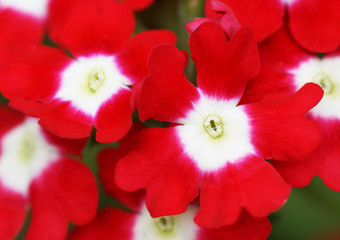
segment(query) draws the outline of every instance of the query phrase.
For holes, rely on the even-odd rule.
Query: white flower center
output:
[[[210,115],[204,120],[203,125],[205,130],[210,137],[214,138],[218,138],[222,136],[223,134],[223,123],[221,118],[217,116],[213,115]]]
[[[61,73],[60,78],[60,85],[55,97],[64,101],[70,101],[73,107],[74,107],[88,115],[94,117],[101,106],[105,102],[113,96],[118,93],[120,89],[129,89],[127,85],[132,85],[129,79],[122,74],[116,61],[114,56],[98,55],[87,57],[80,57],[76,60],[72,61]]]
[[[173,216],[165,216],[163,217],[155,218],[153,219],[156,226],[158,230],[162,233],[168,233],[173,231],[174,229],[175,224]]]
[[[14,191],[25,195],[27,194],[30,182],[36,177],[38,177],[41,173],[49,164],[57,159],[59,155],[57,149],[46,141],[36,119],[32,118],[27,118],[24,122],[10,131],[3,137],[1,142],[0,169],[0,182],[6,187]]]
[[[289,71],[294,77],[296,89],[297,90],[305,84],[309,82],[313,82],[317,84],[324,89],[324,95],[322,99],[317,106],[313,108],[310,112],[315,115],[327,118],[336,118],[340,119],[340,73],[339,69],[340,63],[340,57],[326,57],[321,59],[314,57],[301,62],[299,66]]]
[[[167,216],[156,218],[152,218],[144,205],[138,215],[134,224],[133,229],[134,236],[133,237],[134,240],[148,240],[152,239],[163,240],[192,240],[197,239],[197,235],[199,230],[198,226],[193,222],[193,218],[197,212],[197,206],[188,205],[188,210],[184,213],[177,215],[171,216]]]
[[[3,8],[12,8],[23,13],[33,15],[36,17],[41,18],[45,17],[47,12],[47,4],[49,0],[28,0],[30,1],[24,0],[1,0],[0,3],[0,7]]]
[[[194,104],[194,109],[187,113],[187,118],[177,120],[183,125],[175,126],[179,142],[182,146],[184,151],[197,165],[203,171],[213,171],[225,167],[227,163],[233,163],[241,160],[245,157],[254,152],[250,136],[250,127],[247,115],[241,106],[237,106],[238,100],[229,100],[209,98],[201,93],[201,97],[199,101]]]

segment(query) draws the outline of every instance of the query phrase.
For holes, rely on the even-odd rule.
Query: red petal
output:
[[[263,40],[272,34],[276,31],[283,25],[283,21],[285,8],[283,1],[277,0],[259,0],[255,1],[251,0],[220,0],[224,3],[232,10],[242,26],[251,26],[254,30],[257,41],[259,42]],[[205,10],[207,17],[218,16],[218,14],[211,9],[211,0],[206,0]]]
[[[157,120],[175,122],[179,119],[185,117],[187,112],[193,107],[193,102],[199,98],[198,90],[186,79],[184,71],[186,60],[185,56],[171,44],[159,46],[154,48],[150,55],[149,62],[149,75],[144,81],[141,87],[138,103],[139,114],[142,121],[152,118]]]
[[[314,123],[317,123],[321,131],[321,140],[318,146],[306,159],[298,163],[286,163],[273,161],[274,166],[288,183],[292,184],[293,187],[304,187],[308,185],[314,176],[319,175],[328,187],[335,191],[340,191],[340,164],[339,160],[340,152],[340,120],[332,119],[325,119],[311,116]]]
[[[59,137],[64,138],[70,138],[77,139],[84,138],[90,136],[92,127],[92,119],[88,116],[79,111],[72,107],[69,102],[59,102],[55,101],[55,102],[49,104],[49,111],[41,115],[39,122],[41,126]]]
[[[310,51],[319,52],[330,52],[336,50],[340,44],[340,35],[339,31],[333,31],[340,28],[340,2],[336,0],[328,0],[326,5],[323,0],[299,0],[293,2],[288,6],[289,16],[289,24],[292,34],[298,43]]]
[[[254,104],[244,105],[248,114],[252,128],[251,136],[253,144],[256,148],[257,153],[266,159],[271,159],[289,161],[301,161],[316,148],[319,142],[320,136],[319,129],[310,121],[304,118],[304,115],[319,102],[323,94],[323,90],[317,85],[312,83],[308,83],[295,94],[291,96],[287,95],[271,95],[267,97],[262,101]]]
[[[82,152],[87,142],[87,138],[76,140],[70,139],[60,138],[50,133],[43,129],[42,129],[44,136],[48,141],[50,143],[58,147],[62,154],[67,155],[73,155],[77,156],[81,158],[82,156]]]
[[[173,215],[181,213],[185,211],[189,202],[191,202],[198,194],[198,183],[200,176],[195,167],[190,159],[182,153],[181,147],[177,145],[175,128],[171,127],[166,129],[156,128],[141,130],[138,135],[138,143],[135,150],[119,161],[116,168],[116,181],[118,186],[127,191],[135,191],[139,189],[146,188],[147,194],[146,205],[152,217],[157,217],[167,215]]]
[[[9,65],[1,70],[0,75],[1,75],[0,82],[0,90],[4,96],[10,100],[13,98],[22,98],[34,101],[40,101],[49,100],[56,92],[59,82],[58,77],[61,70],[72,60],[59,50],[50,47],[39,45],[22,44],[14,46],[11,50],[18,63]]]
[[[117,161],[128,154],[132,150],[136,143],[136,139],[134,135],[139,129],[142,129],[142,126],[138,124],[134,124],[129,132],[119,143],[119,149],[109,148],[105,149],[98,154],[97,162],[98,164],[99,170],[98,174],[101,181],[106,192],[111,196],[122,203],[126,206],[133,210],[138,211],[140,206],[141,199],[145,200],[144,199],[145,195],[144,191],[132,192],[127,192],[119,188],[115,182],[114,173],[116,167]]]
[[[142,200],[146,199],[145,198],[145,191],[127,192],[118,187],[115,181],[114,174],[117,162],[121,158],[127,155],[128,152],[125,152],[124,149],[113,149],[109,148],[102,151],[98,156],[97,160],[99,167],[99,177],[101,181],[106,192],[115,199],[122,203],[126,206],[135,211],[138,211]]]
[[[11,130],[16,126],[20,124],[24,121],[24,115],[18,112],[13,110],[6,105],[0,104],[0,117],[1,115],[0,124],[0,138],[2,138],[7,132]],[[1,152],[1,147],[0,149],[0,154]]]
[[[207,22],[202,24],[190,37],[189,42],[191,53],[197,69],[197,82],[199,88],[208,95],[217,97],[230,99],[235,98],[241,98],[247,81],[255,77],[258,73],[260,68],[260,64],[257,46],[252,30],[249,28],[245,27],[236,32],[228,43],[222,28],[216,24]]]
[[[41,240],[58,239],[64,239],[67,233],[68,221],[70,221],[77,225],[82,225],[86,224],[95,216],[98,200],[98,192],[95,179],[90,170],[86,168],[83,164],[77,161],[68,159],[60,159],[45,170],[40,177],[36,178],[31,184],[30,189],[30,196],[32,208],[32,220],[27,235],[27,239],[37,239]]]
[[[5,240],[9,240],[14,239],[19,232],[24,223],[25,218],[26,214],[26,204],[27,200],[23,196],[10,191],[2,186],[0,185],[0,223],[1,221],[0,228],[0,239]]]
[[[197,29],[199,25],[200,25],[204,22],[210,21],[219,24],[223,28],[228,38],[229,39],[235,32],[241,28],[241,26],[233,13],[230,8],[218,0],[212,0],[211,3],[211,8],[218,13],[223,14],[221,17],[207,18],[200,18],[186,24],[186,28],[190,34]]]
[[[185,25],[185,27],[189,34],[190,35],[195,31],[196,31],[198,27],[202,24],[206,22],[212,22],[219,25],[221,21],[219,17],[210,18],[206,17],[207,18],[197,18],[190,22]]]
[[[259,45],[259,49],[261,60],[261,69],[257,78],[247,84],[245,94],[240,103],[244,103],[257,102],[264,98],[267,94],[276,93],[295,93],[296,89],[294,77],[289,71],[298,67],[300,63],[312,57],[315,57],[315,54],[310,54],[296,44],[296,43],[291,37],[285,27],[283,27],[275,34]]]
[[[154,2],[154,0],[125,0],[126,3],[134,10],[144,10],[142,9],[146,8]]]
[[[40,43],[43,37],[44,26],[43,22],[28,15],[23,14],[9,8],[7,9],[1,9],[0,16],[0,23],[2,27],[0,31],[1,35],[0,43],[1,45],[7,43],[15,42],[34,43]]]
[[[39,103],[32,101],[19,98],[12,98],[9,104],[11,107],[23,113],[23,114],[35,117],[37,117],[41,116],[42,113],[46,112],[46,111],[48,108],[45,104]]]
[[[271,165],[262,159],[254,156],[249,156],[241,162],[234,164],[230,164],[224,169],[217,173],[205,176],[204,184],[201,188],[200,201],[200,208],[198,213],[195,218],[196,223],[203,227],[210,228],[217,228],[235,223],[239,217],[243,206],[251,215],[257,218],[261,218],[265,217],[270,213],[279,209],[286,201],[290,192],[290,186],[286,184],[280,176]]]
[[[141,81],[148,74],[147,65],[148,57],[152,49],[156,46],[160,44],[165,43],[175,44],[177,39],[175,34],[169,31],[165,30],[149,30],[135,35],[126,45],[122,51],[117,57],[120,65],[124,74],[128,76],[132,81],[134,83]]]
[[[47,17],[47,28],[49,37],[55,42],[58,43],[62,43],[63,29],[66,20],[66,16],[68,16],[73,9],[77,7],[77,5],[81,2],[85,2],[85,0],[49,0],[48,8],[49,12],[49,13]]]
[[[118,93],[114,95],[100,107],[94,121],[94,125],[97,129],[96,136],[96,141],[104,143],[113,142],[119,140],[125,135],[126,135],[132,124],[132,116],[133,110],[131,106],[131,93],[130,89],[121,89]]]
[[[133,228],[137,215],[132,213],[125,212],[119,209],[111,208],[107,208],[100,211],[94,220],[89,224],[83,227],[79,227],[74,229],[71,233],[68,239],[71,240],[91,240],[95,239],[106,240],[114,240],[112,239],[126,240],[133,239]]]
[[[124,4],[111,1],[101,1],[97,3],[95,0],[78,3],[76,8],[72,9],[67,16],[61,33],[62,35],[60,43],[68,49],[74,56],[81,55],[87,55],[97,53],[115,53],[120,50],[127,41],[132,33],[135,25],[135,21],[132,11]]]
[[[0,34],[0,67],[11,62],[12,57],[10,53],[9,45],[20,42],[29,43],[41,43],[43,36],[44,26],[43,21],[38,20],[30,16],[14,11],[10,9],[1,9],[0,16],[0,27],[1,25]]]
[[[197,240],[211,240],[221,239],[244,240],[244,239],[251,240],[260,240],[267,239],[270,233],[271,229],[270,221],[266,218],[257,219],[252,217],[247,213],[243,211],[239,220],[235,224],[228,227],[224,227],[219,229],[214,229],[212,230],[208,229],[200,228],[198,235],[199,236]]]

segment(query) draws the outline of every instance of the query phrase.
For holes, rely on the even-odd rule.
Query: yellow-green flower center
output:
[[[22,140],[20,144],[21,144],[19,151],[20,159],[25,163],[29,163],[33,156],[37,148],[36,144],[36,140],[34,135],[32,132],[28,131],[24,134],[24,135]]]
[[[223,134],[223,123],[222,119],[218,116],[214,115],[210,115],[204,120],[203,124],[205,132],[211,137],[214,138],[218,138],[222,136]]]
[[[158,230],[162,233],[169,233],[173,232],[175,223],[174,218],[173,216],[165,216],[163,217],[155,218],[153,219],[156,226]]]
[[[96,68],[91,70],[88,76],[88,84],[90,91],[94,93],[98,91],[99,88],[103,85],[105,78],[105,74],[102,68]]]
[[[312,81],[317,84],[323,89],[325,94],[331,94],[333,90],[334,87],[330,77],[324,73],[320,72],[322,73],[319,73],[314,76]]]

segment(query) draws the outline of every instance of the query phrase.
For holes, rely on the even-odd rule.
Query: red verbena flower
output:
[[[142,32],[129,39],[134,27],[135,20],[131,11],[126,5],[109,0],[100,1],[82,1],[70,10],[65,10],[67,14],[63,21],[55,24],[57,29],[51,30],[61,46],[69,50],[74,58],[69,57],[64,51],[45,46],[36,46],[28,45],[17,48],[18,62],[3,69],[1,73],[0,90],[4,96],[10,100],[10,105],[26,114],[41,118],[39,123],[45,128],[60,137],[73,138],[81,138],[90,136],[92,125],[97,129],[96,138],[99,142],[113,142],[124,136],[132,125],[131,115],[134,109],[131,105],[131,86],[141,81],[147,73],[147,58],[150,51],[154,46],[160,43],[175,43],[176,39],[174,34],[165,30],[153,30]],[[56,12],[59,8],[51,8],[51,16],[55,16]],[[49,23],[53,23],[52,19],[58,22],[59,17],[53,17]],[[56,6],[52,1],[51,6]],[[64,16],[63,12],[58,13]]]
[[[145,192],[141,190],[136,192],[127,192],[118,188],[113,177],[117,161],[131,151],[135,145],[136,140],[135,135],[142,126],[135,124],[130,131],[119,143],[119,148],[109,148],[105,149],[99,153],[98,158],[99,176],[106,192],[113,197],[135,212],[126,212],[113,208],[107,208],[99,212],[95,219],[90,223],[83,227],[78,227],[73,230],[69,237],[70,240],[82,239],[82,240],[95,238],[103,240],[118,239],[122,239],[126,240],[133,239],[170,239],[200,240],[231,239],[235,240],[240,239],[252,239],[260,240],[268,238],[271,228],[268,218],[256,219],[243,211],[238,222],[229,227],[211,230],[202,228],[193,223],[193,218],[199,208],[197,203],[191,204],[186,212],[175,216],[167,216],[153,219],[149,214],[145,206]]]
[[[287,9],[289,28],[295,40],[302,46],[310,51],[317,52],[330,52],[336,50],[340,45],[340,33],[334,29],[340,29],[340,2],[336,0],[259,0],[255,1],[251,0],[218,0],[229,6],[239,20],[242,25],[250,26],[254,29],[257,40],[262,41],[278,30],[283,26],[285,15],[285,9]],[[211,9],[210,4],[217,0],[207,0],[205,9],[207,16],[215,16],[219,14]]]
[[[70,158],[71,155],[80,156],[86,140],[70,140],[60,139],[43,130],[37,123],[37,119],[25,116],[6,107],[0,106],[0,141],[1,145],[0,160],[0,219],[1,223],[0,234],[1,239],[13,239],[22,226],[26,215],[27,207],[31,208],[32,214],[27,235],[27,239],[65,239],[69,222],[79,225],[87,224],[95,215],[98,201],[98,192],[95,179],[89,169],[79,162]]]
[[[259,62],[256,41],[251,29],[246,27],[239,29],[228,41],[223,29],[215,23],[207,22],[200,25],[197,30],[192,32],[189,42],[191,53],[197,69],[197,89],[187,80],[184,71],[186,60],[184,55],[172,45],[164,45],[154,48],[149,58],[149,75],[143,82],[138,101],[140,117],[142,121],[150,118],[173,123],[167,128],[153,128],[142,130],[137,134],[137,144],[134,150],[118,162],[116,170],[116,183],[125,190],[132,191],[145,188],[147,192],[146,205],[152,217],[180,214],[186,210],[187,205],[199,195],[200,207],[194,221],[203,227],[215,228],[236,223],[244,207],[253,217],[262,218],[281,207],[287,199],[290,192],[290,186],[286,184],[278,173],[265,159],[274,159],[284,161],[301,161],[315,148],[319,140],[319,132],[316,126],[304,117],[305,113],[318,103],[322,96],[322,89],[315,84],[309,83],[294,95],[271,95],[259,103],[243,105],[238,104],[243,94],[246,83],[257,75],[259,70]]]
[[[338,66],[340,62],[340,52],[336,52],[325,55],[321,58],[314,54],[308,52],[298,46],[290,36],[286,29],[283,27],[280,31],[267,40],[260,44],[259,48],[262,62],[262,66],[259,76],[253,81],[248,84],[246,93],[241,102],[256,102],[271,93],[295,93],[304,83],[313,82],[319,84],[324,91],[324,97],[317,106],[308,113],[308,118],[318,125],[321,131],[321,140],[319,146],[303,161],[298,163],[286,162],[273,162],[275,166],[287,182],[293,185],[293,187],[306,187],[315,175],[319,175],[323,180],[327,186],[336,191],[340,191],[340,163],[339,159],[340,153],[340,112],[339,108],[340,98],[340,90],[339,71]]]
[[[268,218],[258,219],[254,219],[244,212],[242,213],[239,221],[235,224],[231,226],[213,230],[201,228],[194,223],[192,219],[199,208],[194,205],[190,205],[187,211],[179,215],[171,216],[166,216],[158,218],[152,218],[149,214],[145,206],[144,201],[140,201],[139,207],[136,213],[126,212],[122,210],[113,208],[108,208],[101,210],[93,221],[89,224],[85,226],[76,228],[70,233],[69,240],[84,240],[99,239],[103,240],[120,239],[128,240],[149,239],[155,239],[159,240],[166,239],[205,240],[227,239],[240,240],[246,239],[253,240],[262,240],[268,238],[271,228]]]

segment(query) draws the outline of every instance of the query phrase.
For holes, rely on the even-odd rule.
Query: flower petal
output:
[[[134,10],[138,10],[136,11],[142,10],[146,8],[154,2],[154,0],[125,0],[125,2]]]
[[[243,206],[253,217],[260,218],[266,217],[271,212],[279,209],[286,201],[290,192],[290,186],[286,184],[280,176],[270,164],[260,158],[250,155],[237,164],[228,164],[224,169],[217,173],[206,175],[204,182],[201,188],[200,201],[200,208],[195,218],[196,223],[203,227],[210,228],[217,228],[228,225],[234,224],[239,218]]]
[[[289,26],[293,36],[298,43],[310,51],[317,52],[330,52],[336,50],[340,44],[340,35],[339,31],[333,31],[340,28],[340,2],[336,0],[328,0],[326,5],[323,0],[298,0],[293,2],[288,6],[289,20]]]
[[[89,224],[83,227],[79,227],[74,229],[71,233],[68,239],[71,240],[91,240],[96,239],[105,240],[122,239],[126,240],[133,239],[133,226],[136,219],[137,215],[133,213],[125,212],[119,209],[111,208],[107,208],[100,211],[94,220]]]
[[[44,128],[61,138],[70,138],[77,139],[84,138],[90,136],[92,127],[92,119],[88,116],[72,107],[70,102],[64,102],[54,101],[49,104],[49,108],[47,112],[43,113],[40,117],[39,124]]]
[[[340,164],[339,159],[340,151],[339,147],[340,141],[340,121],[336,119],[326,119],[319,117],[314,117],[310,115],[309,117],[318,125],[321,131],[321,138],[320,143],[316,149],[303,161],[296,163],[288,163],[273,161],[273,165],[280,173],[284,179],[294,187],[303,187],[307,186],[315,175],[319,175],[326,185],[334,191],[340,191],[340,172],[339,174]]]
[[[0,228],[0,238],[4,240],[9,240],[14,239],[17,234],[18,234],[24,223],[25,218],[26,214],[26,204],[27,200],[21,195],[10,191],[2,186],[0,186],[0,219],[1,223]]]
[[[131,39],[127,43],[117,57],[118,61],[123,73],[131,79],[133,83],[135,83],[143,80],[143,79],[148,73],[147,64],[149,55],[152,49],[156,46],[160,44],[166,43],[175,44],[177,39],[175,34],[169,31],[165,30],[148,30],[137,34]]]
[[[33,181],[30,187],[30,194],[32,209],[32,220],[27,234],[27,238],[32,239],[64,239],[67,233],[68,221],[70,221],[77,225],[83,225],[88,223],[94,216],[96,212],[98,200],[98,192],[95,179],[90,171],[81,163],[77,161],[68,159],[61,159],[50,166],[37,178]]]
[[[258,154],[265,159],[271,159],[287,161],[300,161],[313,151],[318,144],[320,139],[319,129],[310,121],[304,118],[304,115],[322,99],[323,91],[317,84],[309,83],[303,87],[294,95],[285,94],[279,95],[270,95],[265,98],[261,102],[247,105],[244,105],[248,114],[252,128],[251,138]]]
[[[296,86],[293,74],[290,73],[291,69],[296,69],[300,64],[300,63],[312,57],[316,56],[307,52],[296,44],[288,32],[287,28],[283,27],[275,34],[259,45],[259,49],[261,60],[261,69],[257,78],[249,82],[246,87],[245,93],[241,100],[240,104],[255,102],[257,102],[264,98],[267,94],[280,93],[296,93]]]
[[[174,46],[169,44],[165,44],[154,48],[149,57],[149,75],[143,82],[140,91],[138,103],[138,107],[141,120],[144,121],[150,118],[157,120],[175,122],[179,119],[185,117],[186,113],[193,107],[193,102],[199,98],[198,90],[186,79],[184,72],[186,61],[186,57]]]
[[[84,1],[86,2],[81,2],[66,16],[64,25],[60,34],[62,35],[60,44],[64,46],[75,56],[86,55],[96,53],[115,53],[120,50],[129,38],[133,31],[135,24],[134,16],[131,10],[124,4],[113,1],[102,1],[98,2],[94,1]]]
[[[198,235],[199,236],[197,240],[209,240],[222,239],[243,240],[245,239],[250,240],[260,240],[267,239],[270,233],[271,229],[270,221],[266,218],[257,219],[252,217],[244,210],[241,214],[240,219],[234,224],[230,226],[217,229],[210,229],[200,228]]]
[[[199,29],[191,34],[189,41],[192,57],[197,69],[197,83],[199,88],[208,96],[217,97],[226,99],[241,98],[247,81],[255,77],[258,73],[260,68],[260,64],[257,46],[252,30],[247,27],[242,28],[233,35],[228,43],[222,28],[214,23],[208,22],[200,25]]]
[[[158,128],[153,128],[140,131],[138,135],[138,143],[135,150],[119,161],[116,168],[116,181],[118,186],[127,191],[135,191],[146,187],[147,195],[146,205],[152,217],[157,217],[167,215],[179,214],[185,211],[189,202],[191,202],[198,194],[198,173],[195,167],[188,157],[184,155],[179,145],[174,142],[176,138],[175,128],[171,127],[166,129]]]
[[[269,36],[279,29],[283,24],[284,15],[285,9],[285,5],[283,1],[277,0],[272,1],[264,0],[259,0],[255,1],[249,0],[220,0],[225,4],[233,11],[236,17],[243,26],[249,26],[253,28],[255,33],[256,38],[258,42],[262,41]],[[209,17],[218,15],[211,8],[211,4],[212,0],[206,0],[205,10],[206,14]]]
[[[131,117],[133,110],[130,103],[131,93],[130,89],[121,89],[118,93],[114,95],[100,107],[94,121],[94,126],[97,128],[96,139],[98,142],[107,143],[116,141],[126,135],[128,131],[132,125],[132,117]]]

